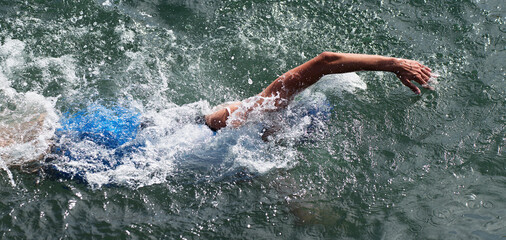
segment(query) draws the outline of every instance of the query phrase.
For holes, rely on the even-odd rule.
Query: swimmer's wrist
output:
[[[368,61],[365,61],[363,66],[361,70],[372,71],[381,71],[394,72],[398,71],[399,62],[399,58],[381,56],[379,55],[370,55]]]
[[[400,69],[399,67],[400,65],[401,60],[400,58],[388,57],[383,57],[383,58],[380,62],[381,68],[378,70],[383,71],[385,71],[394,73],[398,73]]]

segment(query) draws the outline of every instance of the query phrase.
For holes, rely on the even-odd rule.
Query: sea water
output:
[[[503,1],[206,1],[164,1],[83,0],[79,1],[0,1],[0,192],[0,236],[5,239],[88,238],[155,239],[500,239],[506,237],[505,174],[504,146],[505,134],[505,11]],[[390,73],[366,72],[328,76],[301,94],[281,113],[254,119],[241,128],[227,128],[216,133],[192,120],[224,102],[238,101],[255,95],[280,75],[324,51],[364,53],[415,59],[428,66],[439,75],[433,91],[422,89],[422,95],[415,96]],[[262,138],[265,126],[282,125],[266,142]]]

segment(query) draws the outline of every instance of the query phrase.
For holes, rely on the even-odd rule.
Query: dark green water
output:
[[[14,169],[0,172],[0,236],[4,239],[290,239],[506,239],[506,211],[505,108],[506,14],[503,1],[280,1],[104,1],[0,1],[0,121],[6,124],[34,112],[49,112],[48,125],[55,124],[62,113],[75,111],[92,103],[117,103],[137,109],[144,115],[152,117],[159,126],[153,134],[155,139],[145,152],[123,159],[123,168],[102,170],[82,162],[54,161],[53,165],[87,174],[84,181],[42,171],[35,173]],[[179,112],[197,112],[226,101],[243,99],[257,93],[279,75],[323,51],[366,53],[415,59],[432,68],[439,76],[435,91],[424,91],[417,97],[399,83],[392,73],[361,73],[343,78],[352,84],[340,86],[337,79],[306,94],[304,100],[324,96],[333,107],[332,115],[310,134],[300,134],[299,125],[284,128],[277,142],[263,143],[254,128],[225,131],[202,144],[194,130],[180,134],[175,128],[187,128],[177,116]],[[74,146],[85,155],[94,156],[108,153],[83,141]],[[26,145],[0,149],[0,153],[16,151],[29,158],[37,151]],[[176,133],[169,137],[163,131]]]

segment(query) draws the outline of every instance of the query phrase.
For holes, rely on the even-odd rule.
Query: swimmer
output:
[[[227,126],[238,127],[245,123],[250,113],[261,111],[276,111],[285,108],[296,95],[316,82],[325,75],[361,71],[385,71],[394,73],[404,85],[408,87],[416,94],[420,94],[420,89],[412,82],[416,82],[426,89],[433,89],[428,83],[431,76],[431,69],[413,60],[403,59],[373,55],[356,54],[346,53],[323,52],[316,57],[301,65],[287,72],[279,77],[260,93],[256,96],[247,99],[240,102],[235,102],[221,107],[215,111],[205,116],[205,123],[211,130],[216,131]]]
[[[342,53],[324,52],[307,62],[287,72],[276,79],[259,94],[240,102],[222,104],[209,114],[198,118],[198,122],[207,125],[213,132],[226,127],[239,127],[244,124],[251,114],[262,114],[262,112],[270,112],[282,110],[291,102],[296,95],[321,79],[324,75],[360,71],[387,71],[396,74],[402,83],[415,93],[420,95],[420,90],[413,82],[419,83],[422,87],[432,89],[428,84],[432,71],[427,67],[413,60],[403,59],[373,55]],[[7,126],[0,126],[0,150],[13,145],[34,142],[35,137],[41,130],[46,116],[42,113],[39,117],[24,123]],[[275,130],[269,129],[263,134],[269,134]],[[0,154],[2,158],[8,157]],[[47,150],[43,155],[51,150]]]

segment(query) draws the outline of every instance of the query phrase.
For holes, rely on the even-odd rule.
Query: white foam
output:
[[[24,52],[25,45],[22,41],[15,39],[9,39],[8,37],[3,45],[0,45],[0,60],[3,60],[0,64],[0,72],[4,72],[4,74],[8,75],[12,73],[12,71],[16,68],[22,67],[25,63],[24,55],[23,50]]]
[[[132,30],[126,29],[124,24],[122,24],[117,26],[116,25],[115,32],[118,34],[120,34],[120,37],[121,43],[125,44],[126,43],[132,43],[135,39],[135,34]]]
[[[112,2],[111,4],[110,0],[107,0],[101,4],[104,6],[107,6],[108,7],[112,6]]]
[[[35,58],[32,66],[36,67],[42,70],[43,75],[43,79],[51,79],[52,75],[51,74],[51,69],[55,69],[59,71],[63,78],[67,81],[72,84],[77,84],[78,77],[75,75],[76,71],[75,60],[72,56],[68,55],[64,55],[58,58],[50,57],[43,57]]]
[[[7,39],[4,44],[0,46],[0,129],[3,135],[0,138],[2,143],[0,147],[0,155],[5,166],[21,166],[27,163],[38,160],[49,148],[57,122],[58,117],[54,109],[56,99],[52,98],[47,98],[35,92],[30,92],[20,93],[11,87],[9,77],[13,74],[15,69],[26,67],[25,59],[26,55],[24,52],[25,45],[22,41],[13,39]]]
[[[348,92],[353,93],[358,90],[367,90],[367,85],[356,73],[352,72],[353,73],[333,74],[327,75],[321,78],[314,86],[314,88],[320,91],[326,92],[330,91],[331,92],[340,94],[344,91]]]
[[[297,154],[295,150],[280,146],[271,145],[262,141],[258,136],[243,135],[238,138],[237,144],[231,146],[231,151],[234,161],[234,167],[237,168],[246,167],[249,171],[263,174],[273,169],[280,168],[287,168],[293,164]],[[277,154],[282,152],[282,154]]]
[[[15,94],[15,90],[11,88],[11,84],[10,81],[8,81],[7,77],[6,77],[1,68],[0,69],[0,90],[2,90],[5,95],[9,96],[9,97],[14,95]]]
[[[289,144],[285,146],[280,146],[274,143],[264,142],[261,138],[262,126],[257,124],[248,124],[241,128],[225,128],[215,135],[206,125],[199,125],[193,122],[194,117],[210,109],[208,102],[202,101],[194,103],[181,106],[169,103],[162,111],[151,110],[141,113],[146,118],[151,120],[151,125],[139,132],[135,140],[129,144],[142,143],[142,147],[137,151],[127,152],[124,156],[120,157],[113,155],[115,150],[104,148],[90,141],[66,142],[72,157],[63,157],[54,163],[60,171],[81,175],[92,187],[97,188],[107,184],[117,184],[134,188],[165,182],[173,175],[175,170],[179,172],[192,171],[192,174],[198,174],[200,170],[207,178],[218,179],[224,176],[230,176],[245,169],[249,172],[262,174],[277,168],[288,168],[294,165],[298,154],[296,148]],[[212,169],[220,169],[220,171],[207,172]]]
[[[9,180],[10,183],[13,188],[14,186],[15,188],[16,184],[14,180],[12,172],[10,170],[7,165],[4,161],[2,157],[0,155],[0,167],[7,173]]]
[[[5,135],[1,136],[8,145],[0,146],[0,155],[7,166],[21,166],[27,163],[39,160],[48,150],[51,144],[51,140],[54,136],[54,131],[57,126],[58,117],[54,109],[55,99],[46,98],[39,94],[31,92],[25,93],[16,93],[12,98],[8,99],[10,105],[15,105],[15,110],[5,109],[0,114],[0,127]]]

